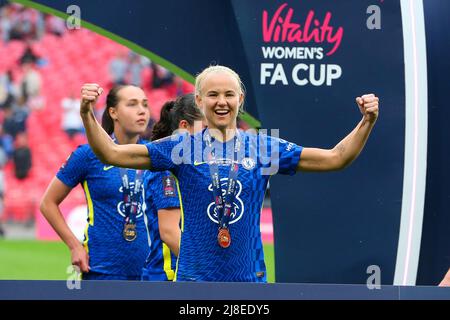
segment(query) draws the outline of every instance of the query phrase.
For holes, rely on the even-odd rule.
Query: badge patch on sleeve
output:
[[[163,179],[163,188],[164,196],[169,197],[174,197],[176,196],[175,191],[176,186],[175,183],[176,183],[174,177],[172,176],[165,176]]]

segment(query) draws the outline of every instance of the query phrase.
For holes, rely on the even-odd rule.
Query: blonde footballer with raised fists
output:
[[[195,90],[196,105],[204,112],[207,129],[193,135],[177,135],[141,146],[113,146],[90,113],[89,101],[94,101],[101,92],[97,86],[85,86],[86,107],[82,114],[89,141],[97,155],[112,165],[138,168],[142,166],[154,170],[169,170],[176,176],[183,202],[182,232],[175,281],[219,281],[266,282],[266,272],[260,234],[260,222],[259,215],[270,176],[274,174],[292,175],[299,171],[330,171],[345,168],[360,154],[378,117],[378,98],[372,94],[363,95],[356,100],[363,117],[352,131],[332,149],[309,148],[274,137],[249,131],[245,132],[237,128],[237,118],[245,97],[245,90],[238,74],[227,66],[211,66],[206,68],[196,77]]]

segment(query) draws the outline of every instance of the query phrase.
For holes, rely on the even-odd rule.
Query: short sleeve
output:
[[[171,172],[167,171],[157,172],[156,173],[150,172],[146,175],[145,182],[147,192],[149,192],[150,197],[145,197],[152,200],[156,209],[176,208],[180,207],[178,188],[176,179]]]
[[[68,186],[72,188],[76,186],[79,183],[85,180],[88,171],[90,148],[86,145],[82,145],[77,148],[67,159],[63,165],[60,168],[56,175],[58,179]]]
[[[281,174],[292,175],[296,173],[298,164],[303,147],[297,145],[288,141],[274,137],[261,135],[259,138],[259,145],[260,161],[262,162],[263,174],[270,175],[279,173]]]
[[[278,146],[279,144],[279,169],[278,173],[292,175],[296,173],[299,161],[300,161],[300,157],[303,147],[297,145],[291,142],[285,140],[271,137],[273,139],[279,141]]]
[[[190,150],[191,138],[187,132],[186,134],[181,134],[175,135],[161,139],[145,144],[148,150],[150,161],[150,170],[155,171],[174,170],[186,160],[183,158],[190,159]]]

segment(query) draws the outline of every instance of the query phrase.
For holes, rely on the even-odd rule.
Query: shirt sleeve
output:
[[[279,169],[278,173],[291,175],[296,174],[299,161],[300,161],[300,157],[303,147],[299,146],[294,143],[281,139],[275,138],[271,138],[274,139],[279,140]]]
[[[182,134],[175,135],[161,139],[145,144],[148,150],[150,161],[150,170],[155,171],[163,171],[168,170],[173,171],[177,169],[180,164],[190,161],[190,146],[191,140],[190,136],[188,133]]]
[[[268,136],[260,138],[260,159],[262,162],[265,174],[271,175],[279,173],[279,174],[292,175],[296,173],[298,164],[303,147],[296,145],[297,144],[275,137]]]
[[[146,197],[152,201],[156,209],[156,210],[170,208],[179,208],[180,206],[179,198],[177,181],[175,177],[172,173],[168,171],[163,172],[151,173],[147,175],[146,180],[146,190],[150,193],[151,197]]]
[[[79,183],[85,180],[88,172],[88,168],[89,160],[88,162],[89,154],[89,150],[88,146],[84,145],[78,147],[67,159],[63,165],[60,168],[56,175],[57,178],[69,187],[73,188]]]

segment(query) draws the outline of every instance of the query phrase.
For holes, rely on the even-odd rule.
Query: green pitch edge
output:
[[[147,57],[154,62],[162,66],[183,79],[193,84],[195,83],[195,77],[189,73],[185,71],[159,56],[149,51],[134,43],[108,31],[93,24],[87,22],[80,19],[81,26],[127,47],[133,51],[139,54]],[[15,2],[42,12],[56,16],[66,20],[69,16],[68,14],[40,4],[27,0],[12,0],[9,2]],[[250,126],[254,128],[261,128],[261,122],[245,111],[239,117],[246,122]]]

